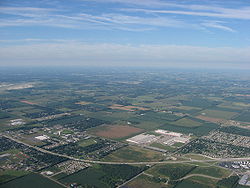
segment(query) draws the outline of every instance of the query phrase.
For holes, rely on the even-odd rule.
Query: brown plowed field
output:
[[[96,130],[94,133],[95,135],[108,138],[119,138],[126,137],[133,134],[143,132],[143,129],[138,128],[130,126],[124,125],[125,126],[115,125],[110,125],[106,126],[107,125],[103,126],[101,130]]]
[[[36,105],[36,103],[25,100],[21,100],[20,102],[32,105]]]

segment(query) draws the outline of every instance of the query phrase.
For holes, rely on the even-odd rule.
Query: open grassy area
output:
[[[64,187],[60,185],[51,180],[48,179],[38,174],[31,174],[24,176],[20,178],[15,179],[4,184],[2,184],[1,183],[0,188],[36,188],[43,188],[47,187],[47,188],[51,187],[56,188],[60,188]]]
[[[158,180],[153,177],[150,177],[145,175],[141,175],[135,179],[124,186],[131,188],[165,188],[170,187],[165,184],[165,183],[157,181]]]
[[[176,121],[171,124],[173,124],[178,126],[189,127],[198,127],[202,125],[203,124],[197,121],[192,120],[192,119],[187,118],[183,118],[181,119]]]
[[[249,122],[250,122],[250,111],[246,111],[242,113],[235,117],[234,120],[238,121]]]
[[[162,153],[138,147],[132,146],[128,146],[123,148],[122,148],[112,153],[104,158],[103,157],[103,161],[116,161],[123,162],[127,161],[127,162],[146,161],[158,161],[164,159],[164,157]]]
[[[173,164],[157,165],[153,167],[146,171],[148,172],[148,173],[153,175],[156,177],[160,176],[161,177],[165,177],[170,179],[171,180],[177,180],[185,176],[195,169],[197,165],[187,164],[179,163],[181,164]]]
[[[216,180],[213,180],[209,178],[201,177],[193,177],[186,179],[182,181],[178,184],[177,185],[175,188],[215,188],[216,186]]]
[[[84,147],[97,143],[93,138],[89,138],[91,139],[83,140],[82,140],[79,142],[78,143],[79,146]]]
[[[159,127],[159,129],[162,129],[170,131],[178,132],[186,134],[192,133],[193,134],[196,136],[201,136],[206,134],[210,131],[214,129],[218,128],[218,125],[213,123],[204,123],[200,126],[196,127],[187,127],[179,126],[167,123]]]
[[[135,126],[142,129],[148,130],[152,131],[150,130],[154,130],[158,128],[163,124],[152,121],[140,121],[142,122],[138,122],[138,124],[135,124]]]
[[[173,151],[177,149],[176,148],[166,145],[158,143],[153,143],[149,145],[152,147],[154,147],[162,149],[169,151]]]
[[[207,160],[211,159],[211,158],[203,156],[204,155],[198,154],[185,154],[184,156],[187,158],[198,160]]]
[[[236,115],[238,114],[235,112],[225,111],[217,110],[213,110],[207,109],[205,110],[204,110],[200,112],[199,111],[199,115],[202,115],[214,118],[226,119],[230,119]]]
[[[0,183],[1,183],[17,178],[17,177],[26,175],[30,172],[25,171],[9,170],[1,170],[0,173]]]
[[[191,174],[202,174],[218,178],[223,178],[228,177],[231,173],[231,171],[229,170],[224,169],[219,167],[211,166],[209,167],[198,167],[191,172]]]
[[[133,135],[138,134],[144,131],[142,130],[144,129],[137,128],[132,126],[124,125],[104,125],[99,128],[93,129],[90,132],[95,135],[108,138],[120,138],[127,137]]]

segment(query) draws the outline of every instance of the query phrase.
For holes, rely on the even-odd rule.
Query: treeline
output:
[[[226,127],[222,127],[219,129],[220,131],[232,134],[235,134],[243,136],[248,136],[249,138],[250,134],[250,130],[248,129],[241,128],[239,127],[232,126],[228,126]]]
[[[110,186],[111,188],[116,187],[122,183],[130,179],[148,168],[144,166],[142,167],[140,167],[134,166],[122,164],[120,165],[100,165],[100,171],[101,171],[105,174],[101,179],[101,181]]]

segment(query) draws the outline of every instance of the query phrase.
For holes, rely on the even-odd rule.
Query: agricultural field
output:
[[[193,71],[118,69],[62,69],[55,71],[49,69],[19,70],[0,71],[0,163],[1,167],[0,176],[0,187],[29,187],[24,183],[28,181],[37,182],[37,187],[61,187],[76,182],[76,186],[102,188],[116,187],[124,183],[125,187],[137,188],[141,187],[150,188],[202,188],[211,187],[227,188],[231,186],[242,187],[237,183],[248,167],[244,162],[231,164],[239,164],[244,165],[235,170],[232,166],[223,168],[219,167],[220,163],[215,158],[224,159],[249,156],[250,121],[249,80],[247,75],[243,78],[241,74],[223,73],[216,73]],[[127,140],[143,133],[149,136],[139,144]],[[159,128],[173,135],[156,133]],[[228,177],[233,172],[241,175],[235,175]],[[136,174],[140,175],[131,181]],[[130,165],[123,165],[126,161]]]
[[[217,110],[213,110],[208,109],[204,110],[198,113],[201,115],[207,116],[213,118],[226,119],[230,119],[237,115],[237,113],[235,112],[225,111]]]
[[[142,188],[140,187],[147,188],[170,188],[170,186],[166,185],[165,182],[161,182],[161,180],[153,177],[147,176],[149,175],[142,175],[144,174],[141,175],[132,181],[125,185],[126,187],[133,188]]]
[[[250,111],[246,111],[244,112],[243,112],[234,118],[234,120],[246,122],[250,122]]]
[[[134,127],[125,125],[104,125],[95,130],[95,131],[92,130],[89,132],[97,136],[108,138],[121,138],[130,136],[139,133],[143,132],[143,130],[139,128]]]
[[[194,176],[195,177],[191,177],[187,179],[185,179],[178,184],[177,184],[176,188],[212,188],[216,187],[216,182],[218,181],[209,178]]]
[[[201,174],[217,178],[223,178],[228,177],[231,173],[230,171],[222,168],[221,167],[211,166],[205,167],[206,166],[202,167],[198,167],[193,170],[190,174]]]
[[[153,176],[166,178],[170,180],[178,180],[185,176],[197,168],[197,166],[196,165],[188,164],[182,164],[178,163],[176,164],[171,164],[161,165],[157,165],[146,171],[148,173],[153,175]]]
[[[37,174],[31,174],[24,176],[8,182],[0,185],[1,188],[35,188],[33,187],[40,188],[48,187],[59,188],[63,188],[63,186],[49,179]]]
[[[153,151],[148,149],[144,149],[139,147],[133,146],[128,146],[123,148],[122,148],[112,153],[104,158],[103,157],[103,161],[116,161],[120,162],[124,161],[129,162],[134,162],[139,160],[142,161],[159,161],[164,159],[165,158],[163,154],[159,152]]]
[[[192,120],[192,119],[187,118],[183,118],[181,119],[176,121],[171,124],[173,124],[178,126],[187,127],[192,127],[190,128],[194,127],[198,127],[202,125],[203,124],[197,121]]]

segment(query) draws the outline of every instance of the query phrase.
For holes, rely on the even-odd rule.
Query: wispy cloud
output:
[[[79,9],[76,11],[71,11],[70,9],[56,8],[19,7],[0,7],[0,13],[6,16],[0,20],[0,27],[19,26],[31,26],[35,25],[55,27],[85,29],[111,29],[133,31],[141,31],[172,27],[175,28],[188,28],[192,29],[211,28],[216,28],[225,31],[232,32],[236,30],[228,26],[226,26],[218,22],[204,22],[201,20],[184,19],[183,17],[177,17],[180,15],[187,15],[191,16],[221,19],[235,19],[250,20],[250,7],[232,8],[226,8],[218,6],[205,5],[181,3],[175,3],[157,0],[83,0],[80,2],[95,2],[101,4],[114,3],[122,5],[117,8],[109,8],[109,13],[100,11],[96,12],[86,11]],[[13,15],[9,17],[8,15]]]
[[[146,13],[177,14],[186,15],[201,16],[214,17],[221,18],[244,19],[250,19],[250,6],[238,6],[234,8],[226,8],[225,6],[231,2],[227,2],[227,4],[225,4],[216,5],[206,4],[206,2],[201,2],[204,4],[194,4],[188,3],[184,1],[176,3],[157,0],[91,0],[92,2],[94,1],[100,3],[118,3],[126,5],[138,5],[136,6],[138,7],[133,9],[127,8],[122,9],[122,10],[133,11],[148,12]],[[155,9],[143,9],[137,8],[139,7],[137,6],[154,8]],[[160,8],[164,8],[162,10],[158,9]],[[85,1],[91,1],[89,0],[82,0]],[[175,10],[172,9],[175,8]]]
[[[224,25],[221,25],[225,22],[217,21],[207,21],[201,24],[202,25],[206,27],[218,29],[231,32],[236,32],[235,30],[231,28]]]
[[[120,10],[126,11],[133,12],[156,13],[161,14],[170,14],[183,15],[196,16],[209,17],[224,18],[231,19],[235,19],[250,20],[250,7],[249,9],[247,8],[239,10],[231,9],[217,9],[219,10],[223,10],[225,11],[213,12],[203,11],[205,12],[197,11],[192,11],[174,10],[163,10],[145,9],[138,9],[124,8]],[[215,7],[214,10],[216,10]]]
[[[158,16],[143,17],[141,16],[133,16],[122,14],[115,13],[95,15],[89,14],[82,12],[78,12],[71,14],[66,13],[61,10],[40,8],[24,7],[15,8],[7,7],[2,7],[0,10],[1,13],[9,15],[17,15],[22,17],[14,17],[6,19],[6,18],[0,20],[0,27],[13,26],[30,26],[34,25],[73,28],[86,29],[95,27],[97,29],[114,29],[136,31],[150,30],[156,27],[182,27],[186,25],[184,22],[176,19],[169,18]]]

